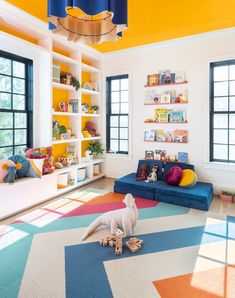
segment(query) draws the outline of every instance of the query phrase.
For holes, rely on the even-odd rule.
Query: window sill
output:
[[[214,169],[221,170],[235,172],[235,163],[231,163],[215,162],[203,162],[204,168],[209,169],[216,170]]]
[[[105,159],[110,159],[121,160],[125,160],[129,161],[133,160],[133,156],[132,155],[120,154],[110,153],[106,153],[105,157],[107,158]]]

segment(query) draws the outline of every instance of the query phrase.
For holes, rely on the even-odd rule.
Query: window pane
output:
[[[18,128],[27,128],[27,118],[25,113],[15,113],[15,127]]]
[[[118,140],[112,140],[111,138],[110,143],[110,149],[115,152],[119,151],[118,150]]]
[[[119,116],[111,116],[110,119],[110,123],[111,127],[118,127],[118,120]]]
[[[26,145],[22,145],[24,146],[16,146],[15,149],[15,154],[24,155],[24,150],[26,147]]]
[[[4,148],[0,148],[0,159],[3,159],[7,157],[8,158],[13,155],[13,147],[8,147]]]
[[[128,141],[126,140],[120,140],[120,151],[128,151]]]
[[[230,97],[230,111],[235,111],[235,97]]]
[[[219,83],[214,83],[214,96],[227,96],[228,94],[228,82],[217,82]]]
[[[120,137],[123,139],[128,139],[128,128],[120,128]]]
[[[25,80],[21,79],[13,78],[13,93],[25,94]]]
[[[111,83],[111,91],[118,91],[120,88],[120,83],[119,85],[120,81],[121,80],[112,80]]]
[[[25,78],[25,64],[23,63],[18,62],[14,61],[13,64],[13,76],[19,77],[21,78]]]
[[[0,130],[0,146],[9,146],[13,145],[13,130]]]
[[[7,92],[11,92],[11,78],[9,77],[4,76],[0,75],[0,91]]]
[[[20,130],[15,130],[15,144],[18,145],[26,144],[27,142],[27,135],[26,130],[22,130],[22,129]]]
[[[123,114],[127,114],[128,112],[128,103],[121,103],[121,113]]]
[[[111,99],[112,103],[117,102],[119,102],[120,101],[119,96],[120,93],[117,91],[113,92],[111,92]]]
[[[224,114],[220,114],[222,115],[214,115],[214,128],[228,128],[228,115]]]
[[[226,145],[214,145],[214,157],[215,159],[226,160],[228,159],[228,146]]]
[[[235,130],[230,130],[229,133],[229,142],[230,144],[234,144],[235,146]]]
[[[113,139],[118,139],[118,128],[111,128],[110,133],[110,138]]]
[[[11,109],[11,95],[7,93],[0,93],[0,109]]]
[[[119,104],[114,103],[116,104],[111,104],[111,113],[114,114],[119,114]]]
[[[214,81],[217,81],[228,80],[228,66],[217,66],[219,67],[215,67],[214,70]]]
[[[235,146],[229,146],[229,159],[233,161],[235,161]]]
[[[1,57],[0,58],[0,73],[2,74],[11,75],[11,60]]]
[[[129,88],[129,79],[122,79],[121,82],[121,90],[128,90]]]
[[[235,80],[235,65],[231,65],[229,68],[229,72],[230,80]]]
[[[25,96],[23,95],[13,95],[13,108],[17,110],[25,110]]]
[[[128,102],[128,93],[130,92],[126,91],[122,91],[121,94],[121,102]]]
[[[128,116],[120,116],[120,127],[128,127]]]
[[[235,128],[235,114],[231,114],[230,117],[229,128]]]
[[[214,143],[224,144],[228,144],[228,131],[226,130],[219,130],[215,129],[214,132]]]
[[[231,81],[229,87],[230,96],[231,95],[235,95],[235,81]]]
[[[13,128],[13,115],[12,113],[4,112],[0,112],[0,129],[3,128]]]

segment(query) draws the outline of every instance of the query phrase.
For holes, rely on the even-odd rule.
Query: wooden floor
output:
[[[211,206],[209,211],[215,213],[224,215],[228,215],[235,216],[235,203],[221,201],[218,196],[214,196]],[[89,188],[95,188],[109,191],[113,191],[113,187],[114,179],[105,177],[100,179],[96,181],[79,188],[80,191],[85,190]],[[3,224],[8,224],[14,220],[14,219],[26,214],[43,206],[48,204],[48,201],[42,204],[38,205],[23,212],[19,213],[16,215],[8,218],[0,222],[1,226]],[[55,201],[66,195],[63,195],[63,196],[55,198],[49,201],[51,202]],[[78,189],[77,189],[72,192],[74,192],[78,191]]]

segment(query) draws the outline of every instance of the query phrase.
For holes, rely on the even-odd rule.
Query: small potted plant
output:
[[[71,84],[75,89],[77,92],[79,90],[81,86],[80,83],[76,78],[77,77],[72,76],[71,80]]]
[[[94,114],[97,114],[98,109],[99,111],[99,106],[95,105],[91,105],[90,108],[92,109]]]
[[[96,140],[94,141],[93,141],[89,143],[89,147],[86,149],[92,152],[90,153],[92,154],[94,158],[101,158],[105,151],[105,149],[104,149],[100,140]]]

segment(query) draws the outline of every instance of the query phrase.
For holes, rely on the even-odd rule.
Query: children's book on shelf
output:
[[[171,112],[170,110],[169,117],[169,122],[172,123],[182,123],[186,121],[185,116],[185,111],[183,110],[172,110]]]
[[[148,75],[147,78],[147,85],[150,86],[159,84],[159,74],[150,74],[152,75]]]
[[[157,93],[156,89],[152,88],[145,91],[145,104],[150,104],[148,105],[159,103],[160,99],[160,95],[161,94]]]
[[[165,142],[166,138],[164,130],[156,130],[156,141],[159,142]]]
[[[155,130],[151,130],[149,131],[145,131],[144,135],[144,139],[145,141],[149,141],[150,143],[150,141],[154,142],[155,140],[156,131]]]
[[[164,104],[165,103],[171,103],[171,93],[167,92],[160,94],[160,103]]]
[[[161,109],[155,109],[154,117],[156,122],[166,122],[167,124],[168,120],[168,113],[167,109],[163,108]]]
[[[186,80],[186,72],[184,71],[175,71],[175,83],[184,83]]]
[[[69,103],[72,107],[72,112],[74,113],[78,113],[78,99],[71,99],[70,98]]]
[[[154,159],[159,160],[165,159],[167,152],[166,150],[155,150],[154,157]]]
[[[170,72],[170,70],[160,70],[159,73],[159,80],[160,84],[170,84],[175,83],[175,74]]]
[[[188,153],[186,152],[178,152],[178,161],[183,163],[187,163],[188,161]]]
[[[186,90],[179,90],[176,92],[176,96],[175,101],[177,103],[187,103],[188,101],[188,90],[184,89]]]
[[[171,142],[180,143],[187,143],[188,141],[188,131],[186,130],[174,130],[172,134],[171,135]]]

